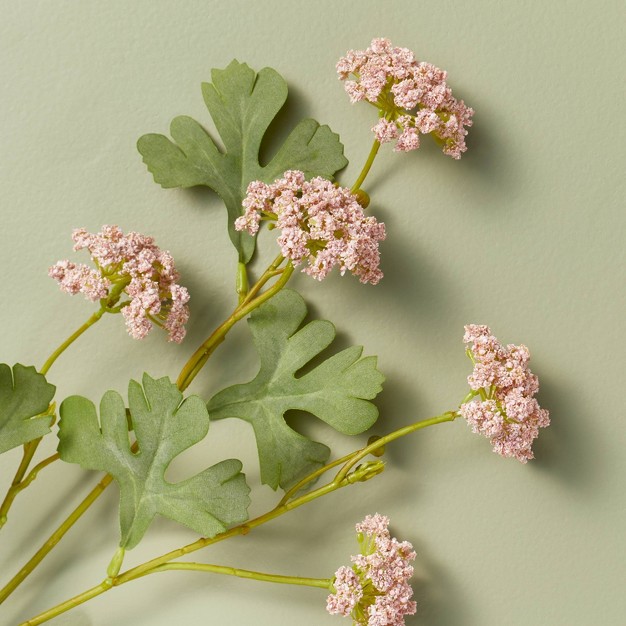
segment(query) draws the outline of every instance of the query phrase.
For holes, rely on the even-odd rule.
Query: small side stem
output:
[[[254,297],[260,288],[255,285],[245,299],[238,305],[229,318],[216,329],[211,335],[195,352],[183,368],[178,378],[177,383],[178,388],[183,391],[188,387],[208,360],[211,355],[225,338],[228,332],[236,323],[273,296],[284,287],[294,270],[293,266],[289,263],[280,273],[280,278],[269,288],[264,292]],[[265,276],[273,270],[268,269],[260,280],[264,285],[271,276]]]
[[[342,467],[335,477],[334,481],[340,481],[345,479],[351,468],[366,456],[374,452],[388,443],[402,437],[427,427],[438,424],[453,421],[459,416],[458,411],[449,411],[441,415],[414,423],[386,435],[369,444],[353,455],[351,459]]]
[[[41,368],[40,372],[45,375],[59,356],[78,338],[101,318],[105,312],[105,308],[101,307],[98,311],[91,316],[88,320],[71,335],[52,353]]]
[[[238,526],[232,528],[211,538],[202,538],[181,548],[171,551],[123,573],[115,580],[114,584],[119,585],[144,575],[156,567],[193,552],[235,536],[248,534],[252,529],[264,524],[290,511],[329,493],[351,484],[347,479],[338,483],[334,481],[289,502],[284,504],[280,504],[273,509],[258,517]]]
[[[279,275],[283,272],[283,269],[279,269],[281,264],[286,260],[282,255],[278,255],[251,289],[250,289],[241,305],[242,304],[250,302],[267,282],[270,279],[274,276]]]
[[[30,485],[36,478],[40,470],[55,461],[59,459],[58,452],[38,463],[21,482],[15,483],[15,478],[11,485],[3,502],[0,508],[0,529],[7,522],[7,513],[18,493]]]
[[[324,579],[290,576],[271,574],[224,566],[209,564],[177,562],[175,563],[165,563],[153,569],[149,573],[153,573],[172,570],[188,570],[205,572],[233,576],[246,579],[251,579],[266,582],[314,587],[330,590],[332,583],[332,579]]]
[[[280,501],[278,506],[285,504],[296,494],[307,485],[329,470],[350,460],[354,454],[353,452],[325,465],[317,470],[306,476],[286,492]]]
[[[368,174],[376,157],[381,144],[378,140],[374,140],[371,150],[361,172],[353,185],[350,190],[353,194],[359,190],[361,186]]]
[[[236,292],[238,295],[240,305],[245,298],[248,292],[249,287],[248,282],[248,278],[246,265],[243,261],[239,261],[237,266],[236,285]]]

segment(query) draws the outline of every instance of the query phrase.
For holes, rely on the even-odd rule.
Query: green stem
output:
[[[378,140],[375,140],[363,168],[356,181],[350,190],[354,194],[359,190],[361,186],[368,174],[376,157],[381,144]]]
[[[170,563],[175,559],[235,536],[246,535],[253,529],[264,524],[320,497],[361,480],[372,478],[376,473],[360,475],[359,468],[351,474],[350,469],[361,459],[389,442],[426,427],[456,419],[458,413],[450,411],[439,416],[410,425],[393,432],[343,458],[349,458],[340,471],[331,482],[288,502],[281,501],[275,508],[258,517],[210,538],[202,538],[190,544],[169,552],[106,580],[102,583],[20,625],[21,626],[36,626],[112,588],[152,573],[172,569],[197,569],[206,568],[206,571],[216,571],[219,566],[196,566],[197,564]],[[316,470],[303,481],[304,485],[319,475],[320,470]],[[217,571],[234,576],[232,568],[225,568],[230,571]],[[334,462],[324,467],[327,469],[340,463]]]
[[[336,490],[352,484],[349,480],[345,479],[339,483],[333,481],[285,504],[280,504],[273,509],[258,517],[238,526],[232,528],[211,538],[202,538],[194,542],[153,559],[141,565],[124,572],[114,581],[115,585],[123,584],[148,573],[154,568],[190,553],[238,535],[247,535],[252,529],[262,525],[290,511]]]
[[[249,291],[241,304],[250,302],[267,282],[269,280],[273,277],[282,273],[284,269],[279,269],[285,259],[282,255],[278,255],[251,289]]]
[[[279,505],[287,503],[290,499],[307,485],[329,470],[350,460],[355,452],[353,452],[327,464],[317,470],[306,476],[286,492],[281,500],[280,499]]]
[[[107,474],[52,535],[46,541],[41,547],[33,556],[0,592],[0,604],[9,597],[12,593],[24,580],[56,545],[73,525],[100,495],[112,481],[112,477]]]
[[[101,318],[105,312],[104,307],[101,307],[98,311],[91,316],[88,320],[71,335],[52,353],[41,368],[40,373],[45,375],[59,356],[78,338]]]
[[[210,336],[195,352],[183,368],[178,378],[177,383],[178,388],[183,391],[189,386],[215,350],[224,340],[228,332],[236,323],[273,296],[285,286],[294,270],[293,265],[289,264],[280,271],[280,278],[269,288],[258,296],[254,297],[258,292],[260,288],[255,285],[232,313]],[[259,280],[263,285],[276,271],[272,265]]]
[[[22,626],[36,626],[45,622],[107,591],[111,588],[111,581],[108,579],[98,585],[60,604],[19,625]]]
[[[40,470],[60,458],[57,452],[42,461],[34,467],[26,477],[26,478],[18,482],[13,481],[0,508],[0,529],[7,522],[7,514],[14,500],[18,493],[30,485],[36,478]],[[26,458],[24,456],[23,462]],[[22,465],[21,463],[20,468],[21,470]]]
[[[270,574],[225,566],[187,562],[178,562],[174,563],[165,563],[153,569],[148,573],[154,573],[171,570],[189,570],[213,573],[238,577],[240,578],[257,580],[265,582],[315,587],[330,590],[333,580],[327,579],[310,578]]]
[[[336,475],[334,481],[340,481],[345,479],[348,473],[353,466],[366,456],[374,452],[388,443],[402,437],[427,427],[442,423],[454,421],[459,415],[457,411],[449,411],[441,415],[414,423],[399,429],[380,438],[353,454],[351,458]]]
[[[119,584],[135,578],[148,570],[177,558],[237,535],[245,535],[252,529],[322,496],[353,483],[349,479],[349,471],[356,463],[369,454],[391,441],[426,427],[445,422],[452,421],[458,416],[455,412],[449,412],[442,415],[407,426],[389,434],[337,461],[329,464],[309,475],[298,484],[305,485],[325,471],[347,459],[342,469],[331,482],[288,502],[282,500],[275,508],[264,514],[245,523],[230,529],[211,538],[202,538],[192,543],[163,555],[125,572],[118,577]]]
[[[287,584],[332,590],[333,579],[321,579],[271,574],[211,564],[191,563],[165,563],[142,575],[174,570],[198,571],[233,576],[246,579],[251,579],[279,584]],[[119,583],[116,578],[109,577],[100,584],[60,604],[19,625],[21,626],[37,626],[100,595]]]
[[[37,626],[107,591],[114,586],[118,586],[152,573],[163,565],[175,565],[167,563],[173,559],[236,535],[245,535],[253,528],[332,491],[351,484],[347,479],[340,484],[330,483],[285,505],[279,506],[267,513],[244,524],[240,525],[211,538],[203,538],[187,546],[178,549],[129,570],[113,578],[108,578],[100,584],[58,605],[23,623],[19,626]],[[165,569],[175,569],[173,566]]]
[[[236,292],[238,295],[240,305],[245,298],[248,292],[249,287],[248,282],[247,269],[245,263],[241,261],[238,262],[236,281]]]

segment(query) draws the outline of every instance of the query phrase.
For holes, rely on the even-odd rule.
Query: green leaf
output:
[[[376,368],[376,357],[361,358],[362,346],[350,347],[332,356],[301,377],[296,377],[297,373],[335,339],[335,328],[331,322],[316,320],[299,329],[307,313],[304,299],[295,291],[284,289],[250,315],[249,324],[261,363],[259,372],[252,381],[227,388],[216,394],[207,404],[211,419],[236,417],[250,422],[254,429],[259,453],[262,481],[275,489],[280,486],[286,489],[304,475],[328,461],[329,449],[322,444],[308,439],[290,428],[283,417],[286,410],[297,409],[315,415],[340,432],[353,435],[366,431],[376,420],[379,414],[376,406],[370,402],[381,390],[384,377]]]
[[[49,432],[53,417],[49,415],[40,415],[47,410],[55,392],[55,386],[47,382],[45,376],[37,372],[35,367],[16,364],[12,368],[5,364],[0,364],[0,453],[41,437]]]
[[[161,134],[146,134],[139,139],[137,147],[155,181],[165,188],[207,186],[219,194],[227,207],[229,235],[243,262],[248,262],[254,251],[255,239],[246,233],[235,231],[233,222],[242,212],[241,204],[249,183],[255,179],[270,183],[289,169],[301,169],[307,177],[320,176],[330,178],[347,164],[339,138],[328,126],[322,126],[313,119],[305,119],[299,123],[273,158],[263,167],[259,162],[259,150],[266,131],[287,99],[287,83],[274,69],[264,68],[257,73],[246,64],[233,60],[225,70],[213,69],[211,73],[213,83],[203,83],[202,89],[204,100],[225,147],[225,152],[220,151],[209,134],[198,122],[187,116],[176,117],[171,123],[170,132],[174,142]]]
[[[89,469],[106,471],[112,475],[120,486],[120,505],[121,547],[130,549],[137,545],[157,513],[187,526],[204,536],[211,537],[225,530],[229,525],[247,520],[248,490],[239,460],[232,459],[223,461],[182,482],[169,484],[164,478],[166,469],[175,457],[205,437],[209,427],[209,417],[203,400],[193,395],[182,401],[182,394],[167,378],[153,379],[144,373],[143,386],[131,379],[128,392],[130,414],[139,449],[136,454],[131,451],[125,406],[122,397],[114,391],[105,392],[100,405],[100,424],[93,403],[81,396],[72,396],[63,402],[60,409],[59,452],[62,459]]]

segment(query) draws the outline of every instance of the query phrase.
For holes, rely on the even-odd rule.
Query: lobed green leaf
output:
[[[129,549],[138,544],[157,513],[180,523],[207,537],[211,537],[225,530],[229,525],[246,521],[249,491],[240,461],[233,459],[223,461],[182,482],[169,484],[164,477],[165,471],[175,457],[205,437],[209,428],[209,417],[204,403],[198,396],[191,396],[184,400],[179,390],[168,378],[154,379],[144,373],[143,384],[130,380],[128,394],[130,417],[139,448],[138,452],[131,451],[126,410],[122,397],[114,391],[108,391],[100,402],[100,421],[93,402],[79,396],[71,396],[60,405],[59,454],[63,460],[81,465],[85,469],[100,470],[110,473],[120,486],[120,519],[121,535],[120,546]]]
[[[287,100],[287,83],[274,69],[264,68],[257,73],[244,63],[233,60],[224,70],[212,69],[212,83],[203,83],[202,90],[204,100],[224,145],[225,151],[219,149],[209,134],[198,122],[187,116],[176,117],[171,124],[170,131],[173,141],[161,134],[146,134],[139,139],[137,147],[155,181],[165,188],[203,186],[211,188],[223,199],[228,212],[228,229],[231,240],[238,251],[241,261],[248,262],[254,251],[255,239],[248,234],[234,230],[234,222],[242,213],[242,203],[248,184],[255,179],[270,183],[289,169],[301,169],[308,177],[319,176],[330,178],[347,164],[338,135],[311,119],[302,120],[291,133],[273,158],[263,167],[259,162],[259,151],[267,129]]]
[[[211,420],[235,417],[248,421],[253,427],[258,447],[262,481],[275,489],[280,486],[285,489],[327,461],[330,452],[327,446],[309,439],[291,429],[284,419],[285,412],[291,409],[301,410],[316,416],[340,432],[353,435],[367,430],[378,418],[378,409],[371,401],[381,390],[384,377],[376,367],[376,357],[361,358],[362,346],[350,347],[332,356],[299,378],[296,374],[335,339],[335,328],[329,321],[315,320],[300,328],[307,313],[305,302],[297,292],[284,289],[252,313],[248,321],[261,362],[259,373],[252,381],[227,388],[216,394],[208,403]]]
[[[37,372],[35,367],[17,364],[12,367],[5,364],[0,364],[0,453],[39,438],[50,432],[53,415],[40,415],[46,412],[55,392],[55,386],[47,382],[45,376]]]

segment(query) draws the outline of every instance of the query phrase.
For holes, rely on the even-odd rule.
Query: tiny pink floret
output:
[[[539,428],[547,427],[550,423],[548,411],[540,407],[534,396],[539,389],[538,379],[528,368],[530,356],[527,346],[510,344],[504,347],[491,332],[488,326],[481,325],[467,325],[465,329],[464,341],[468,346],[475,367],[468,380],[471,389],[481,395],[461,406],[459,412],[467,421],[473,431],[490,439],[495,452],[505,457],[513,457],[524,463],[534,457],[531,447],[539,432]]]
[[[270,185],[257,181],[250,183],[243,204],[246,213],[235,221],[235,229],[257,234],[262,219],[272,221],[281,231],[277,241],[283,256],[288,259],[296,266],[308,261],[303,271],[319,281],[325,278],[337,265],[342,275],[348,270],[363,283],[377,284],[383,275],[379,267],[380,261],[379,242],[385,239],[385,226],[371,216],[366,216],[356,197],[349,189],[336,186],[328,180],[318,176],[306,182],[304,172],[291,170]]]
[[[465,141],[467,130],[472,124],[473,110],[454,97],[446,81],[448,73],[429,63],[418,62],[413,52],[406,48],[394,47],[388,39],[379,38],[372,40],[369,48],[360,51],[350,50],[337,63],[337,72],[352,103],[365,100],[377,106],[384,116],[372,129],[378,141],[384,143],[397,139],[395,151],[411,151],[420,147],[418,133],[433,133],[443,145],[443,152],[457,160],[467,149]]]
[[[105,225],[100,233],[92,234],[81,228],[73,231],[74,250],[87,249],[98,270],[82,264],[77,265],[66,260],[60,261],[50,268],[49,275],[56,280],[63,291],[73,294],[82,293],[92,301],[105,301],[106,306],[120,308],[129,333],[133,338],[141,339],[147,335],[156,320],[168,331],[168,339],[177,343],[182,341],[186,332],[184,326],[190,316],[187,304],[189,300],[188,291],[177,283],[179,276],[170,253],[157,247],[153,238],[132,231],[126,235],[116,226]],[[130,300],[119,303],[122,294],[126,294]],[[117,287],[116,295],[111,293]]]
[[[352,556],[352,568],[342,566],[336,571],[334,583],[335,593],[330,595],[327,600],[327,609],[329,613],[353,618],[353,623],[363,626],[405,626],[405,616],[416,613],[416,603],[410,599],[414,593],[408,582],[414,570],[411,564],[416,555],[411,544],[405,541],[401,542],[391,536],[388,530],[389,519],[379,514],[366,517],[364,521],[355,526],[361,546],[361,554]]]

